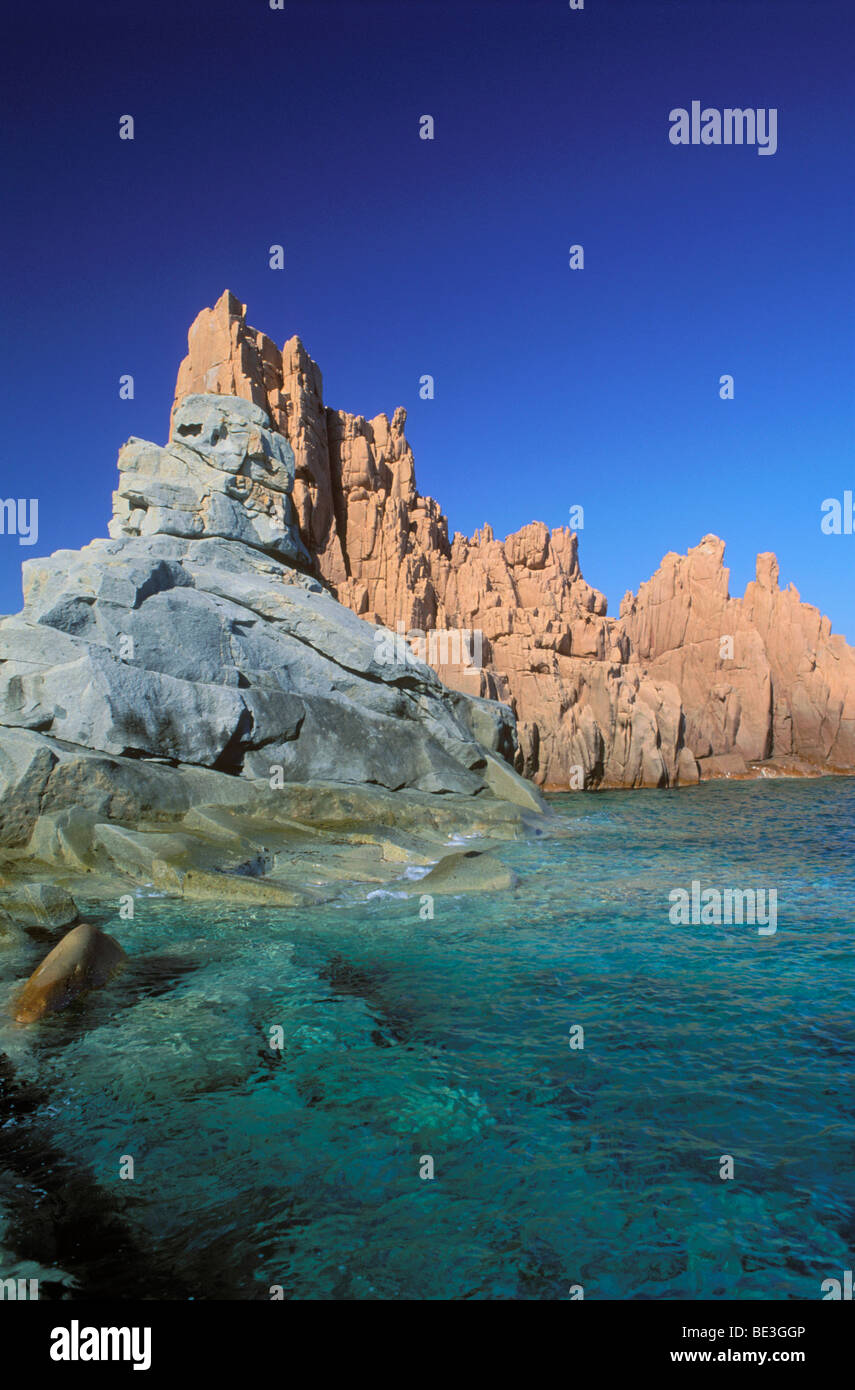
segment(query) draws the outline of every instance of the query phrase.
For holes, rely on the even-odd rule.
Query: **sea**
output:
[[[519,878],[510,891],[431,899],[363,886],[311,911],[185,905],[140,888],[128,920],[112,904],[80,902],[86,916],[120,939],[130,963],[114,984],[31,1028],[0,1023],[0,1277],[38,1279],[41,1299],[608,1300],[820,1299],[823,1280],[841,1278],[855,1256],[855,1016],[853,1012],[853,920],[855,916],[855,778],[769,779],[679,789],[551,796],[551,826],[495,851]],[[674,921],[672,894],[775,891],[774,931],[749,921]],[[0,955],[0,1006],[16,984]],[[33,941],[27,974],[47,949]]]

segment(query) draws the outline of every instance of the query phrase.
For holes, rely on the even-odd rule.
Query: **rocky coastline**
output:
[[[142,892],[213,903],[308,908],[354,891],[463,892],[511,887],[513,878],[491,851],[507,839],[552,828],[540,790],[686,786],[716,776],[816,775],[855,770],[855,653],[792,588],[780,591],[775,556],[761,555],[744,599],[730,598],[723,542],[709,535],[686,556],[667,555],[654,578],[624,599],[617,621],[580,574],[577,535],[534,522],[500,542],[487,526],[472,539],[450,534],[437,502],[418,494],[403,410],[369,421],[324,407],[320,372],[297,338],[280,348],[246,324],[246,308],[228,292],[191,327],[165,447],[133,438],[122,448],[109,537],[23,564],[24,609],[0,620],[0,893],[6,904],[6,943],[15,935],[14,894],[62,891],[92,900]],[[399,632],[453,628],[479,633],[482,664],[420,658]]]

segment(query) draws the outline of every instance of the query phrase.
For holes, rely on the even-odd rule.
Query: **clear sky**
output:
[[[577,12],[564,0],[292,1],[273,11],[268,0],[106,0],[19,4],[4,19],[3,170],[2,496],[40,499],[38,544],[0,536],[0,612],[20,607],[20,560],[105,536],[118,447],[132,434],[164,442],[174,383],[190,320],[228,286],[249,305],[249,321],[281,343],[296,331],[324,370],[326,403],[369,416],[406,405],[420,490],[439,498],[453,529],[469,534],[488,519],[501,536],[533,519],[566,525],[571,505],[583,504],[582,571],[616,610],[623,592],[649,577],[667,550],[684,550],[712,530],[727,540],[732,592],[741,594],[759,550],[776,550],[783,576],[855,641],[854,536],[823,536],[820,503],[855,488],[853,460],[853,7],[848,0],[590,0]],[[667,116],[696,99],[705,107],[777,108],[778,152],[762,157],[753,146],[672,146]],[[121,374],[135,375],[135,400],[118,399]],[[269,269],[268,247],[285,245],[285,270]],[[568,247],[584,245],[585,270],[569,269]],[[431,373],[436,399],[419,400],[419,377]],[[135,117],[135,140],[118,139],[122,115]],[[435,140],[419,139],[421,115],[435,117]],[[719,378],[734,376],[734,400],[719,399]]]

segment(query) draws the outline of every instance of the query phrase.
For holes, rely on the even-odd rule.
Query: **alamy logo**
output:
[[[18,535],[19,545],[35,545],[38,539],[38,499],[15,499],[0,499],[0,535]],[[29,521],[26,517],[29,504]]]
[[[821,505],[821,510],[823,514],[821,522],[821,531],[827,535],[850,535],[855,534],[855,507],[852,490],[845,490],[843,494],[842,502],[837,498],[826,498]]]
[[[777,149],[777,108],[723,108],[701,108],[701,101],[691,101],[691,112],[683,108],[673,108],[669,114],[669,140],[674,145],[756,145],[758,155],[773,155]]]
[[[0,1300],[24,1301],[29,1300],[39,1300],[39,1283],[38,1279],[15,1278],[0,1279]]]
[[[758,925],[758,935],[770,936],[775,934],[777,927],[777,889],[702,889],[699,881],[692,881],[691,892],[678,888],[669,892],[669,920],[674,925]]]
[[[410,664],[413,658],[426,664],[482,669],[482,634],[481,630],[457,629],[436,629],[429,632],[416,629],[406,630],[403,621],[396,624],[397,636],[382,626],[376,630],[374,638],[374,659],[379,664]]]
[[[52,1328],[50,1356],[55,1361],[133,1361],[133,1371],[150,1369],[151,1364],[151,1328],[101,1327],[85,1326],[81,1328],[78,1320],[71,1320],[70,1328],[58,1327]]]
[[[828,1278],[821,1283],[821,1291],[823,1295],[823,1301],[853,1301],[853,1273],[852,1269],[842,1271],[843,1277],[842,1281],[835,1278]]]

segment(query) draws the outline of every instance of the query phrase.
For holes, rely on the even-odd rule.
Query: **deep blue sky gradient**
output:
[[[824,537],[819,504],[853,486],[853,9],[847,0],[589,0],[581,13],[559,0],[299,2],[271,12],[266,0],[147,0],[71,5],[51,1],[6,10],[2,88],[4,421],[1,495],[40,497],[40,541],[32,549],[0,536],[0,612],[20,607],[20,560],[106,534],[118,447],[131,434],[164,442],[176,373],[192,318],[228,286],[249,305],[249,321],[280,342],[297,331],[324,371],[326,403],[369,416],[405,404],[420,490],[439,498],[453,529],[469,534],[488,519],[502,536],[535,518],[566,525],[571,504],[583,503],[582,570],[616,610],[622,593],[650,576],[668,549],[683,550],[711,530],[727,540],[733,592],[742,592],[759,550],[777,551],[783,576],[855,641],[854,536]],[[753,148],[675,148],[668,142],[668,112],[695,99],[709,106],[778,107],[778,153],[762,158]],[[268,269],[269,244],[285,244],[286,270]],[[136,400],[118,400],[118,377],[134,373]],[[585,271],[568,269],[568,246],[584,243]],[[419,401],[421,374],[436,376],[436,400]],[[735,375],[735,401],[718,399],[721,373]],[[422,113],[436,117],[436,140],[417,138]],[[135,116],[136,140],[118,140],[122,114]]]

